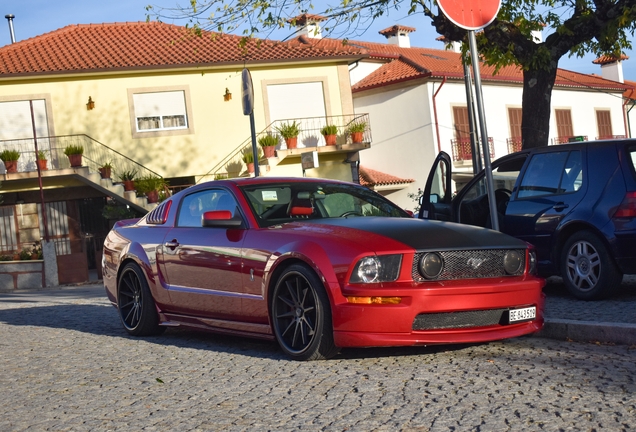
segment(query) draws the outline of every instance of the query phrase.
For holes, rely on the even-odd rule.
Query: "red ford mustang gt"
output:
[[[378,194],[356,184],[328,180],[261,177],[210,182],[194,186],[171,197],[141,219],[121,221],[110,232],[104,244],[103,273],[107,295],[117,309],[127,332],[139,336],[157,334],[169,326],[182,325],[225,333],[276,340],[287,355],[300,361],[333,357],[341,347],[393,346],[480,342],[514,337],[538,331],[543,325],[543,280],[535,275],[535,254],[528,244],[498,232],[472,226],[416,219]]]

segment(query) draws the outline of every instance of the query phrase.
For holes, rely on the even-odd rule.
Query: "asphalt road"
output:
[[[128,337],[119,322],[115,309],[106,301],[100,285],[75,289],[0,295],[0,385],[3,391],[0,425],[2,431],[31,430],[145,430],[154,431],[177,430],[317,430],[340,431],[398,430],[435,431],[464,430],[498,431],[509,430],[632,430],[636,429],[636,346],[570,342],[534,337],[525,337],[487,344],[420,348],[348,349],[332,360],[317,362],[290,362],[273,343],[174,329],[159,337],[140,339]]]

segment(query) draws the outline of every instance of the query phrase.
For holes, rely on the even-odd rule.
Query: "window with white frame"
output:
[[[134,111],[136,127],[137,132],[156,131],[183,129],[188,129],[188,121],[186,107],[185,92],[181,90],[176,91],[171,91],[140,93],[133,94]]]

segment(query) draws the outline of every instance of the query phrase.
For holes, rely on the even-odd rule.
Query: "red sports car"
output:
[[[158,334],[168,326],[181,325],[231,334],[276,340],[287,355],[298,360],[326,359],[335,355],[342,347],[398,346],[482,342],[518,336],[538,331],[543,325],[543,280],[535,275],[536,260],[533,249],[526,243],[493,230],[464,225],[416,219],[377,193],[355,184],[328,180],[261,177],[210,182],[193,186],[171,197],[141,219],[121,221],[110,232],[104,244],[103,273],[107,295],[118,311],[125,329],[134,336]]]

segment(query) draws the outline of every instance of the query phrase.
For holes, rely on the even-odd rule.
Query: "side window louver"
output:
[[[157,207],[148,214],[146,221],[149,224],[160,225],[165,223],[167,219],[172,202],[173,201],[167,201]]]

